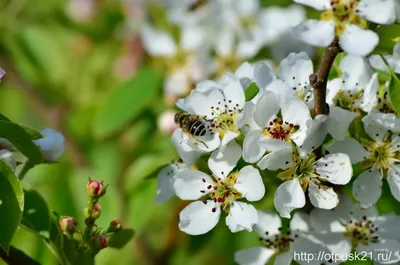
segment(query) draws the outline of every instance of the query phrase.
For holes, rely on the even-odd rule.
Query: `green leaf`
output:
[[[108,246],[114,248],[118,248],[118,249],[122,248],[131,240],[134,235],[134,230],[132,229],[124,229],[120,231],[111,235],[108,241]]]
[[[378,45],[375,50],[375,51],[379,53],[381,52],[392,53],[393,48],[396,43],[394,39],[399,38],[400,34],[400,25],[398,24],[392,24],[394,25],[386,26],[380,26],[378,30],[377,29],[377,33],[379,36],[380,41]]]
[[[1,114],[0,115],[0,120],[3,121],[10,121],[10,119],[5,116]]]
[[[22,126],[12,122],[8,121],[0,120],[0,138],[4,138],[8,140],[32,140],[42,138],[41,134],[36,131],[25,126]]]
[[[50,212],[48,206],[46,202],[38,192],[32,189],[24,189],[24,193],[25,203],[21,224],[30,229],[41,236],[48,239],[50,236]]]
[[[114,132],[120,129],[130,121],[136,117],[151,100],[156,94],[160,85],[161,79],[161,75],[156,71],[150,68],[144,68],[131,80],[116,90],[99,110],[94,121],[94,132],[97,137],[105,137]]]
[[[259,91],[259,90],[258,86],[254,83],[251,83],[245,91],[245,95],[246,101],[248,101],[255,97]]]
[[[23,210],[24,206],[24,196],[22,188],[18,179],[11,168],[4,162],[0,160],[0,247],[4,249],[8,253],[9,245],[14,235],[21,220]]]
[[[400,113],[400,75],[396,73],[393,72],[392,75],[393,76],[389,86],[389,95],[392,106],[396,111],[398,113]]]
[[[31,141],[15,140],[9,140],[21,153],[29,159],[31,163],[35,164],[39,164],[43,162],[44,158],[42,153],[40,149],[36,144]]]

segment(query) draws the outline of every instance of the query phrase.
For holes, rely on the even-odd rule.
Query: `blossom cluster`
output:
[[[326,100],[328,114],[316,114],[314,110],[314,92],[309,79],[316,70],[307,52],[289,53],[276,68],[264,61],[252,63],[245,62],[233,71],[225,71],[222,77],[199,81],[186,97],[178,100],[176,104],[185,119],[176,119],[178,127],[173,132],[172,139],[180,158],[160,171],[158,178],[157,203],[163,203],[175,195],[181,199],[193,201],[180,212],[179,230],[192,235],[199,235],[211,231],[223,216],[230,231],[234,233],[245,230],[257,232],[263,246],[238,251],[234,259],[240,264],[265,264],[274,256],[276,264],[290,264],[294,252],[307,252],[325,251],[345,256],[352,251],[372,251],[374,257],[383,249],[394,252],[387,264],[400,261],[400,235],[396,228],[400,222],[400,217],[392,213],[380,216],[375,205],[381,196],[382,183],[387,182],[394,199],[400,202],[400,118],[388,94],[389,82],[378,75],[384,70],[393,74],[399,71],[399,56],[400,44],[396,44],[392,55],[381,57],[377,55],[366,57],[377,45],[372,32],[366,29],[365,19],[379,24],[392,24],[396,19],[396,11],[399,7],[397,1],[352,0],[317,1],[295,0],[326,12],[321,15],[322,22],[306,21],[292,29],[294,34],[309,41],[316,41],[311,45],[326,46],[336,38],[345,55],[340,57],[327,83]],[[256,202],[265,199],[266,192],[274,192],[274,206],[278,214],[255,208]],[[282,227],[281,218],[291,218],[289,227]],[[383,11],[376,16],[371,9],[377,8],[378,1]],[[279,184],[275,191],[270,188],[271,179]],[[354,201],[344,192],[350,185]]]

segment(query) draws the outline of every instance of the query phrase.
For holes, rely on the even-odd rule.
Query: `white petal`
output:
[[[298,179],[296,177],[295,179],[285,182],[280,185],[275,192],[274,199],[274,204],[276,209],[283,218],[290,218],[290,212],[294,209],[300,208],[304,207],[305,203],[305,196],[301,186]]]
[[[389,130],[381,126],[380,125],[375,118],[376,116],[375,117],[372,113],[371,116],[369,115],[364,116],[363,118],[364,128],[365,130],[372,139],[376,141],[382,141],[388,131]]]
[[[292,160],[293,152],[291,148],[286,148],[288,149],[283,149],[271,152],[264,156],[256,165],[262,169],[276,170],[281,169],[286,169],[294,165],[293,158]]]
[[[255,81],[257,85],[260,89],[263,89],[267,87],[272,81],[276,79],[276,75],[275,74],[268,65],[264,62],[259,62],[255,64],[253,71]]]
[[[257,52],[261,49],[264,44],[264,36],[262,36],[261,31],[262,33],[261,28],[257,29],[254,29],[252,35],[250,39],[241,39],[237,45],[237,55],[241,58],[250,58],[257,54]]]
[[[330,106],[334,104],[334,101],[333,101],[339,91],[343,89],[343,82],[342,78],[336,78],[332,80],[330,80],[328,81],[327,88],[327,92],[326,101]]]
[[[392,194],[395,199],[399,201],[400,201],[400,168],[398,165],[394,165],[389,169],[388,174],[387,180]]]
[[[400,238],[400,230],[398,229],[398,225],[400,221],[400,216],[399,216],[392,212],[392,213],[387,214],[374,218],[373,222],[378,228],[379,226],[379,231],[377,231],[379,237],[383,239],[394,239],[399,240]]]
[[[310,224],[309,215],[305,213],[301,212],[296,212],[293,216],[290,222],[290,229],[293,231],[301,231],[308,232],[310,229]]]
[[[309,77],[313,72],[313,64],[311,60],[305,52],[301,52],[299,53],[290,53],[286,58],[281,61],[279,68],[279,78],[284,80],[286,82],[292,87],[296,88],[300,86],[309,85]]]
[[[368,244],[367,246],[359,244],[356,249],[357,252],[361,254],[367,253],[370,258],[372,255],[372,260],[375,260],[375,264],[399,264],[400,260],[400,242],[397,240],[384,240],[383,242],[373,243]]]
[[[187,100],[186,104],[190,106],[195,112],[195,114],[197,114],[201,116],[205,116],[208,120],[213,118],[212,114],[212,110],[211,107],[215,107],[214,108],[218,107],[223,111],[224,111],[224,107],[221,103],[223,102],[224,98],[223,92],[218,89],[212,89],[214,90],[210,90],[207,94],[205,93],[201,93],[197,92],[191,93],[190,97],[187,98]],[[220,104],[217,103],[220,102]]]
[[[48,161],[52,162],[57,160],[62,156],[65,151],[65,149],[64,136],[60,133],[56,132],[54,129],[50,128],[46,128],[40,132],[43,137],[43,138],[36,140],[32,141],[38,146],[39,146],[43,154],[46,161]]]
[[[348,155],[353,165],[364,160],[369,156],[369,154],[359,142],[353,138],[349,137],[348,137],[341,141],[334,142],[334,144],[330,146],[327,146],[326,149],[331,153],[343,153]]]
[[[278,101],[275,95],[272,91],[265,91],[263,95],[261,96],[256,104],[254,115],[255,122],[261,127],[263,128],[268,127],[268,124],[271,119],[272,118],[276,116],[279,111],[280,106],[279,105]]]
[[[208,232],[215,227],[219,220],[221,212],[219,205],[215,204],[212,200],[208,200],[205,205],[202,201],[193,202],[184,208],[180,213],[180,219],[179,226],[180,230],[188,234],[193,235],[197,235],[204,234]]]
[[[232,54],[235,41],[235,35],[233,29],[226,27],[224,27],[216,36],[216,40],[214,43],[216,44],[215,49],[217,55],[222,56],[226,56]]]
[[[346,257],[348,257],[352,249],[352,244],[350,240],[341,233],[328,233],[330,234],[320,235],[319,236],[323,241],[325,245],[328,248],[329,252],[327,253],[331,253],[337,255],[334,257],[338,257],[338,260],[336,264],[340,263],[342,261],[346,261]]]
[[[359,2],[357,7],[358,13],[361,17],[365,18],[370,21],[379,24],[391,24],[395,21],[396,17],[395,10],[395,0],[363,0]]]
[[[346,52],[350,54],[361,56],[366,56],[371,53],[378,43],[379,39],[378,35],[374,32],[370,30],[361,28],[355,25],[349,24],[345,28],[344,32],[339,38],[339,43],[341,48]]]
[[[181,128],[177,128],[171,137],[172,142],[177,150],[180,157],[184,162],[185,164],[189,166],[189,167],[194,165],[199,157],[200,157],[201,153],[196,151],[192,147],[187,144],[187,140],[185,140],[185,135],[182,130]]]
[[[264,136],[259,140],[258,144],[264,148],[268,151],[273,152],[278,151],[284,149],[291,149],[291,144],[287,142],[281,140],[275,139],[271,139]]]
[[[293,260],[293,252],[289,250],[290,251],[284,252],[283,252],[277,255],[275,261],[274,260],[274,265],[290,265],[292,260]]]
[[[378,75],[379,74],[375,73],[373,75],[366,86],[364,92],[362,96],[362,101],[360,105],[360,106],[365,112],[369,113],[377,105],[378,101],[377,93],[379,88],[379,82]]]
[[[320,178],[326,178],[330,183],[335,184],[342,185],[347,184],[350,180],[353,174],[352,165],[349,156],[345,154],[341,153],[330,154],[326,155],[318,160],[315,167],[316,172],[320,175]]]
[[[238,177],[234,185],[235,189],[241,193],[248,201],[257,201],[263,198],[265,193],[265,187],[263,183],[261,175],[257,169],[249,165],[241,169],[238,174]]]
[[[320,46],[325,47],[329,45],[334,40],[335,34],[335,28],[334,23],[335,22],[331,21],[308,20],[294,28],[294,32],[299,39],[304,42],[314,46]]]
[[[246,89],[252,82],[254,78],[253,73],[253,67],[250,63],[246,62],[244,62],[236,69],[235,74],[240,80],[240,81],[242,85],[243,89]]]
[[[174,186],[174,182],[176,178],[177,173],[187,169],[186,165],[183,163],[177,163],[179,162],[172,164],[168,165],[165,167],[158,173],[157,178],[157,194],[155,200],[156,203],[159,204],[163,203],[171,198],[175,195]]]
[[[323,185],[319,186],[315,184],[311,181],[308,187],[308,194],[312,205],[318,208],[325,209],[331,209],[337,206],[339,202],[338,196],[333,189],[333,188]]]
[[[191,80],[189,80],[189,76],[186,73],[186,69],[182,69],[175,71],[169,75],[168,75],[164,81],[164,91],[167,97],[178,97],[183,96],[189,92],[191,87]]]
[[[208,168],[212,171],[214,175],[220,178],[225,178],[232,170],[236,165],[240,158],[242,153],[241,147],[234,141],[231,141],[226,147],[223,152],[219,152],[219,150],[214,151],[211,155],[208,161]]]
[[[359,202],[362,207],[368,207],[376,203],[381,195],[382,190],[382,177],[375,167],[370,170],[365,171],[358,176],[354,182],[352,188],[353,195]]]
[[[256,209],[252,205],[242,202],[233,201],[230,206],[230,211],[226,218],[226,223],[232,233],[244,230],[251,232],[254,224],[258,223],[258,214]]]
[[[357,113],[343,109],[339,107],[332,105],[330,108],[329,118],[328,125],[328,131],[332,136],[335,140],[340,141],[344,139],[346,137],[348,129],[350,124],[358,115]]]
[[[197,137],[189,136],[190,140],[188,142],[189,146],[193,149],[201,153],[204,153],[211,152],[218,148],[221,144],[221,142],[218,134],[207,134],[203,136],[195,136]]]
[[[326,115],[317,115],[312,122],[310,128],[307,133],[306,140],[305,138],[303,145],[300,147],[299,152],[300,150],[300,155],[304,156],[308,154],[312,151],[320,146],[323,142],[328,132],[328,116]]]
[[[236,262],[240,265],[263,265],[267,264],[271,257],[274,255],[275,251],[264,247],[253,247],[251,248],[250,248],[238,251],[235,254],[235,262]]]
[[[243,143],[243,160],[249,163],[254,163],[260,160],[260,159],[264,154],[266,150],[266,149],[259,144],[259,140],[264,137],[265,137],[262,132],[257,130],[253,130],[248,134],[246,136]]]
[[[6,149],[2,149],[4,150],[0,150],[0,160],[1,160],[7,164],[14,170],[16,169],[17,164],[12,152]]]
[[[194,170],[188,170],[177,173],[177,177],[174,183],[174,189],[177,196],[183,200],[194,200],[198,199],[208,193],[212,190],[211,188],[214,182],[208,175],[200,171]]]
[[[301,127],[305,127],[307,123],[307,121],[311,120],[311,117],[310,112],[306,104],[300,99],[296,97],[297,98],[292,98],[287,101],[282,103],[281,106],[281,111],[282,117],[285,122],[288,122]]]
[[[395,115],[391,113],[381,113],[377,112],[375,113],[370,113],[366,116],[365,117],[365,122],[371,124],[373,124],[384,129],[382,132],[386,133],[386,130],[389,130],[393,132],[398,133],[400,132],[400,118]]]
[[[141,37],[142,43],[145,49],[150,55],[155,56],[171,56],[175,54],[176,50],[176,46],[174,41],[171,35],[167,32],[159,31],[155,29],[149,25],[144,25],[141,30]]]
[[[239,134],[235,132],[230,131],[226,131],[224,134],[222,140],[221,138],[220,149],[219,147],[220,152],[223,152],[229,142],[230,142],[234,139],[239,136]]]
[[[245,101],[245,94],[239,79],[233,74],[229,73],[225,73],[223,81],[223,86],[222,91],[226,100],[227,101],[231,100],[230,104],[232,105],[230,106],[235,106],[240,109],[243,108]]]
[[[258,211],[259,219],[259,221],[254,227],[255,232],[261,237],[264,238],[272,237],[281,233],[280,231],[282,226],[281,219],[276,213],[272,212]]]
[[[280,79],[276,80],[275,80],[270,83],[265,90],[274,92],[278,102],[282,102],[286,101],[290,98],[295,96],[295,92],[294,91],[287,83],[282,80],[278,80]]]
[[[340,63],[339,67],[342,71],[342,75],[341,77],[344,81],[343,90],[354,91],[355,93],[363,89],[368,82],[372,75],[372,71],[367,59],[365,57],[357,56],[349,54],[344,57]]]
[[[187,24],[182,27],[181,36],[181,46],[184,50],[191,51],[195,51],[202,47],[204,45],[205,41],[205,35],[204,28],[194,24]]]
[[[311,211],[310,215],[310,219],[311,227],[315,230],[313,231],[317,231],[321,233],[329,232],[334,233],[341,233],[345,232],[346,228],[344,226],[341,222],[340,216],[335,212],[335,211],[316,208]]]
[[[317,10],[325,10],[329,8],[330,6],[330,0],[294,0],[294,2],[305,5],[309,6]]]

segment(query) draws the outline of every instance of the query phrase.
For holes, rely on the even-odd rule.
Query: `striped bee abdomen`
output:
[[[207,124],[204,122],[200,120],[191,120],[188,125],[187,127],[189,131],[189,133],[195,136],[203,136],[206,134],[207,130]]]

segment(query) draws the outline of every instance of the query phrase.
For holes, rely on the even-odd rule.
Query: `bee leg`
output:
[[[201,142],[206,148],[208,148],[207,143],[206,145],[203,141],[199,140],[197,141]]]

